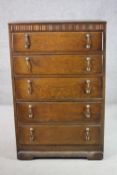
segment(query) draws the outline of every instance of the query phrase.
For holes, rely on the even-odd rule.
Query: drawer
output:
[[[25,51],[32,52],[64,52],[87,51],[101,51],[102,49],[102,32],[30,32],[28,33],[13,33],[12,35],[13,40],[12,43],[13,51],[16,52],[27,52]]]
[[[88,74],[101,73],[102,71],[102,55],[37,55],[39,56],[34,55],[32,56],[18,56],[14,57],[13,61],[14,63],[14,70],[15,74],[31,74],[29,75],[34,74]]]
[[[89,122],[89,123],[94,122],[100,122],[102,115],[102,103],[98,102],[94,103],[86,102],[88,103],[80,102],[39,102],[35,103],[37,102],[30,103],[32,102],[29,102],[25,103],[17,103],[17,114],[19,122],[25,123],[38,122],[40,123],[45,122],[86,122],[86,123]]]
[[[51,125],[31,125],[29,126],[19,127],[19,144],[29,145],[27,144],[35,145],[70,145],[94,144],[100,144],[101,142],[101,128],[97,126],[93,127],[94,126],[86,126],[70,125],[64,126],[66,125],[55,125],[57,126]]]
[[[16,79],[15,80],[15,84],[16,98],[29,101],[27,100],[67,100],[71,99],[88,98],[101,98],[102,96],[102,78],[32,78],[28,79],[26,78],[18,78]]]

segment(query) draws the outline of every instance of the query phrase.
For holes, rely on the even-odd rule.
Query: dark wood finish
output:
[[[48,102],[32,102],[34,103],[29,102],[27,103],[17,103],[17,114],[19,122],[24,123],[35,123],[40,122],[38,123],[59,122],[73,122],[75,123],[79,122],[86,123],[91,123],[100,122],[102,117],[102,110],[103,108],[102,103],[98,102],[99,103],[89,102]],[[89,110],[89,113],[87,113],[87,105],[90,109]],[[30,112],[30,108],[31,106],[31,110]]]
[[[26,75],[41,74],[39,75],[48,74],[87,74],[91,75],[90,74],[102,73],[102,65],[103,59],[102,55],[92,55],[88,54],[90,55],[43,55],[19,56],[14,56],[14,71],[16,75],[22,75],[22,74]],[[89,69],[87,68],[88,64],[88,59],[90,59],[89,62]]]
[[[14,110],[15,128],[16,132],[17,154],[18,159],[25,160],[30,160],[36,157],[43,158],[55,157],[68,158],[70,157],[75,158],[75,157],[86,158],[89,160],[100,160],[103,158],[104,132],[104,115],[105,93],[105,69],[106,37],[106,22],[96,21],[95,22],[89,21],[79,22],[48,22],[10,23],[9,27],[11,62],[11,67],[13,91]]]

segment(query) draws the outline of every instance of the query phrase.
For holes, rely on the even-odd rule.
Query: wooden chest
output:
[[[40,158],[45,157],[73,157],[86,158],[90,160],[99,159],[103,159],[104,133],[104,115],[105,93],[105,71],[106,27],[106,22],[96,21],[98,22],[48,22],[18,23],[10,23],[9,27],[10,44],[11,58],[12,81],[13,89],[14,109],[15,127],[16,131],[17,153],[18,159],[32,159],[36,157]]]

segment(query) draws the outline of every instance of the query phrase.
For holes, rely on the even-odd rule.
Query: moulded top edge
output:
[[[97,20],[93,21],[95,20],[83,21],[63,21],[65,20],[59,21],[60,20],[56,21],[13,21],[8,23],[9,25],[18,24],[58,24],[69,23],[67,24],[71,23],[70,24],[74,23],[72,24],[77,23],[75,24],[84,23],[90,23],[88,24],[92,23],[90,24],[96,24],[97,22],[97,24],[101,23],[102,24],[106,24],[107,22],[108,21]]]

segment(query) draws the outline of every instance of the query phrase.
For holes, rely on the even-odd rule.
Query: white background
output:
[[[117,115],[117,109],[116,105],[117,101],[117,0],[0,0],[0,175],[5,175],[9,174],[16,175],[55,175],[72,175],[76,174],[82,175],[86,174],[95,175],[99,174],[102,175],[117,175]],[[51,21],[52,20],[56,21],[57,20],[107,20],[107,58],[106,85],[106,109],[105,132],[105,156],[103,161],[98,161],[76,160],[36,160],[27,162],[25,161],[18,161],[16,158],[15,136],[13,114],[12,101],[12,97],[10,67],[9,49],[8,30],[8,23],[14,21],[30,21],[34,20],[38,21],[47,20]]]

